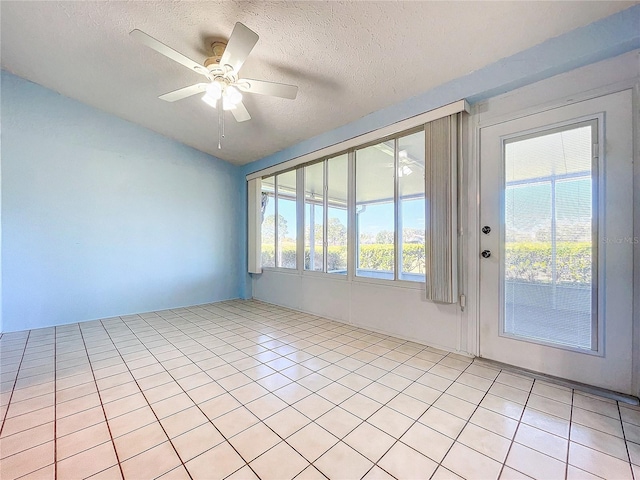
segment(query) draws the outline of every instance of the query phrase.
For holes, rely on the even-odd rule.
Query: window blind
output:
[[[425,124],[425,241],[426,245],[425,260],[426,298],[431,301],[450,304],[458,302],[457,281],[457,192],[458,114],[444,117]]]

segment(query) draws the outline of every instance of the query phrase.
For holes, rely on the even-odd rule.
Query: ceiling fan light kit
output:
[[[218,101],[221,97],[223,101],[223,110],[227,111],[235,109],[238,104],[242,101],[242,95],[238,89],[230,85],[224,85],[224,83],[217,81],[215,81],[207,86],[205,93],[202,98],[203,101],[214,108],[218,108]]]
[[[192,60],[145,33],[136,29],[129,33],[136,40],[195,72],[203,75],[208,79],[208,83],[200,83],[169,92],[158,97],[164,101],[173,102],[204,92],[201,100],[218,110],[218,148],[221,148],[221,140],[224,136],[224,120],[223,111],[231,111],[237,122],[249,121],[251,117],[243,103],[243,92],[273,96],[289,99],[296,99],[298,86],[250,79],[240,79],[237,74],[260,37],[240,22],[236,23],[228,43],[216,42],[211,43],[212,56],[207,58],[202,65]]]

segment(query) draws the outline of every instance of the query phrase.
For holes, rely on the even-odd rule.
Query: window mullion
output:
[[[275,256],[275,260],[274,264],[276,268],[281,267],[280,263],[279,242],[279,230],[278,226],[279,222],[278,201],[279,194],[278,189],[278,174],[274,178],[274,234],[275,238],[274,240]]]
[[[398,199],[399,191],[399,177],[398,173],[399,169],[398,139],[394,137],[394,169],[393,173],[394,179],[394,280],[398,280],[399,276],[399,269],[401,265],[401,258],[399,244],[401,237],[399,233],[399,197]]]
[[[323,268],[322,272],[327,272],[328,258],[328,189],[328,161],[326,158],[323,163]]]
[[[304,236],[305,218],[305,207],[304,203],[305,199],[305,186],[304,169],[300,168],[296,170],[296,268],[301,274],[304,269],[304,244],[305,240]]]
[[[347,210],[348,214],[347,223],[347,277],[349,281],[353,280],[356,275],[357,258],[356,244],[357,246],[356,215],[356,179],[355,150],[351,150],[348,155],[347,190]]]

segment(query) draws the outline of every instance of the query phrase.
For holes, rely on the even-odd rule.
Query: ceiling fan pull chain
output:
[[[221,97],[217,99],[218,121],[218,149],[221,149],[222,127],[223,116],[222,113],[223,106],[222,105],[222,97]]]
[[[224,99],[221,99],[221,107],[220,112],[219,114],[221,119],[222,137],[223,139],[225,136],[225,130],[224,113],[224,109],[223,107],[224,103]]]

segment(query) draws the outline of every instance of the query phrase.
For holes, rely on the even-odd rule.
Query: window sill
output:
[[[352,282],[364,285],[366,284],[379,286],[397,288],[408,290],[425,290],[425,282],[414,282],[403,280],[394,280],[380,279],[357,276],[350,278],[346,275],[338,274],[334,274],[323,272],[291,269],[272,267],[263,267],[263,272],[281,273],[288,275],[295,275],[304,277],[328,280],[335,280],[341,282]]]
[[[406,289],[423,290],[425,289],[425,282],[414,282],[403,280],[396,280],[380,279],[368,277],[360,276],[356,276],[352,279],[356,283],[368,284],[398,288]]]

